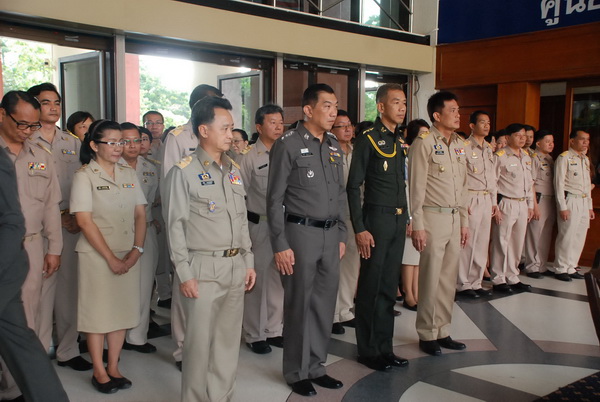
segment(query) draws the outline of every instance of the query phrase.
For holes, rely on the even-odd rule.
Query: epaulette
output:
[[[177,136],[183,132],[183,130],[184,126],[178,126],[170,132],[173,136]]]
[[[537,153],[533,151],[530,151],[529,155],[532,159],[533,158],[537,156]]]
[[[125,164],[117,162],[117,165],[120,167],[126,168],[130,168],[133,169],[130,165],[125,163]]]
[[[253,147],[255,145],[249,145],[239,153],[243,154],[241,155],[246,155]]]
[[[532,154],[530,150],[526,149],[523,149],[524,153],[529,156],[531,157],[532,155],[530,154]]]
[[[79,137],[68,130],[64,131],[63,132],[65,133],[75,138],[75,139],[80,140],[80,138]]]
[[[280,137],[281,138],[283,139],[288,137],[292,135],[295,131],[293,130],[291,130],[289,131]]]
[[[326,132],[328,136],[337,140],[337,138],[334,134],[330,132]]]
[[[427,138],[430,134],[430,133],[428,130],[427,132],[423,132],[418,135],[419,138],[423,139]]]
[[[367,130],[365,130],[360,133],[363,134],[363,135],[368,133],[374,129],[376,127],[372,126],[371,127],[366,129]]]
[[[238,169],[240,169],[240,165],[235,162],[237,161],[235,161],[230,157],[229,157],[231,161],[231,164]]]
[[[507,152],[503,149],[500,150],[495,153],[495,154],[500,157],[501,156],[502,156]]]
[[[567,156],[568,155],[568,151],[564,151],[564,152],[559,155],[559,156],[564,157],[562,156]]]
[[[469,140],[464,140],[464,144],[467,146],[469,146],[471,143],[471,141]]]
[[[48,154],[52,155],[52,152],[46,147],[42,144],[38,142],[35,143],[35,144],[42,149],[45,150]]]
[[[89,165],[87,164],[83,164],[80,168],[75,171],[77,172],[85,170],[85,168]]]
[[[191,162],[193,158],[190,154],[189,156],[184,157],[184,158],[175,164],[175,166],[180,167],[178,168],[182,169],[189,165]]]
[[[161,164],[162,163],[158,160],[150,158],[144,158],[147,160],[151,163],[157,166],[160,166]]]

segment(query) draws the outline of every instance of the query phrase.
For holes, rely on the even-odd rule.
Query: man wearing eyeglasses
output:
[[[152,135],[152,141],[151,148],[149,153],[153,159],[160,160],[160,155],[162,143],[162,137],[164,129],[164,118],[162,114],[157,111],[152,110],[145,113],[142,118],[144,127],[150,131]]]
[[[484,140],[490,130],[490,117],[486,112],[479,110],[471,113],[470,120],[471,135],[465,143],[465,157],[467,164],[467,182],[469,189],[470,200],[468,209],[469,217],[469,230],[472,238],[461,251],[457,283],[457,296],[472,299],[483,297],[492,295],[488,290],[482,288],[483,274],[487,265],[491,225],[491,219],[497,213],[496,180],[492,147]]]
[[[355,313],[355,321],[359,362],[374,370],[383,371],[389,370],[392,366],[401,367],[407,366],[409,361],[393,354],[394,311],[408,221],[406,182],[406,148],[399,129],[406,115],[406,97],[402,86],[398,84],[384,84],[378,90],[376,96],[377,109],[379,113],[374,125],[358,136],[356,140],[347,184],[348,202],[361,264],[358,282]],[[365,183],[364,204],[361,197],[361,187]]]
[[[44,284],[60,267],[60,258],[63,245],[59,204],[61,200],[61,191],[55,171],[55,165],[50,152],[29,139],[33,133],[41,128],[40,119],[40,105],[34,97],[24,91],[11,91],[4,96],[1,105],[0,113],[2,120],[0,127],[0,146],[4,149],[15,166],[20,203],[25,219],[26,232],[22,242],[29,259],[29,271],[22,288],[23,300],[28,326],[36,332],[42,343],[45,350],[49,349],[50,337],[41,338],[40,327],[41,298]],[[3,370],[3,381],[11,387],[15,384],[8,372]],[[45,319],[52,320],[51,315]]]

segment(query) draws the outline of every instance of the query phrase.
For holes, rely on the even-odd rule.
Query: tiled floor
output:
[[[466,352],[447,352],[439,357],[426,356],[418,348],[418,339],[414,328],[416,313],[397,307],[403,314],[397,318],[394,341],[396,353],[411,360],[409,367],[385,373],[375,372],[357,363],[354,330],[346,327],[346,334],[332,337],[327,373],[342,380],[345,385],[340,391],[317,388],[317,397],[304,398],[291,393],[281,374],[282,350],[275,348],[269,355],[255,355],[242,344],[234,402],[275,402],[309,400],[316,402],[415,401],[532,401],[563,386],[600,370],[600,348],[594,330],[582,280],[565,283],[552,278],[534,279],[523,277],[522,281],[535,286],[532,292],[473,301],[459,301],[455,303],[452,331],[453,338],[464,341],[468,347]],[[122,372],[134,382],[133,388],[108,396],[97,393],[90,384],[91,372],[79,373],[63,367],[56,368],[72,402],[86,401],[171,402],[178,401],[181,377],[171,358],[173,345],[169,336],[163,336],[150,341],[158,347],[158,353],[146,355],[124,350],[122,357]],[[168,310],[156,308],[158,324],[168,323]]]

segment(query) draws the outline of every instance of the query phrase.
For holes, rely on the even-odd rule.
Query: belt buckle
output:
[[[238,247],[233,249],[229,249],[225,251],[225,257],[233,257],[237,255],[239,251]]]
[[[581,198],[587,198],[587,194],[583,194],[582,193]]]
[[[396,215],[402,215],[403,212],[403,208],[396,208],[395,216]]]
[[[456,214],[458,212],[458,208],[452,208],[452,214]]]
[[[334,220],[328,219],[326,220],[325,221],[324,230],[328,230],[332,227],[333,227]]]

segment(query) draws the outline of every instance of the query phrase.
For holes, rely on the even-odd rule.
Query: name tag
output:
[[[96,186],[97,190],[109,190],[110,188],[110,186],[97,186],[97,188]]]
[[[211,180],[209,181],[201,181],[201,185],[203,186],[208,185],[214,185],[215,183],[215,182]]]
[[[313,154],[309,151],[309,149],[308,148],[304,148],[300,150],[301,154],[301,156],[309,156]]]
[[[268,165],[269,164],[264,164],[258,167],[259,170],[267,167]]]

